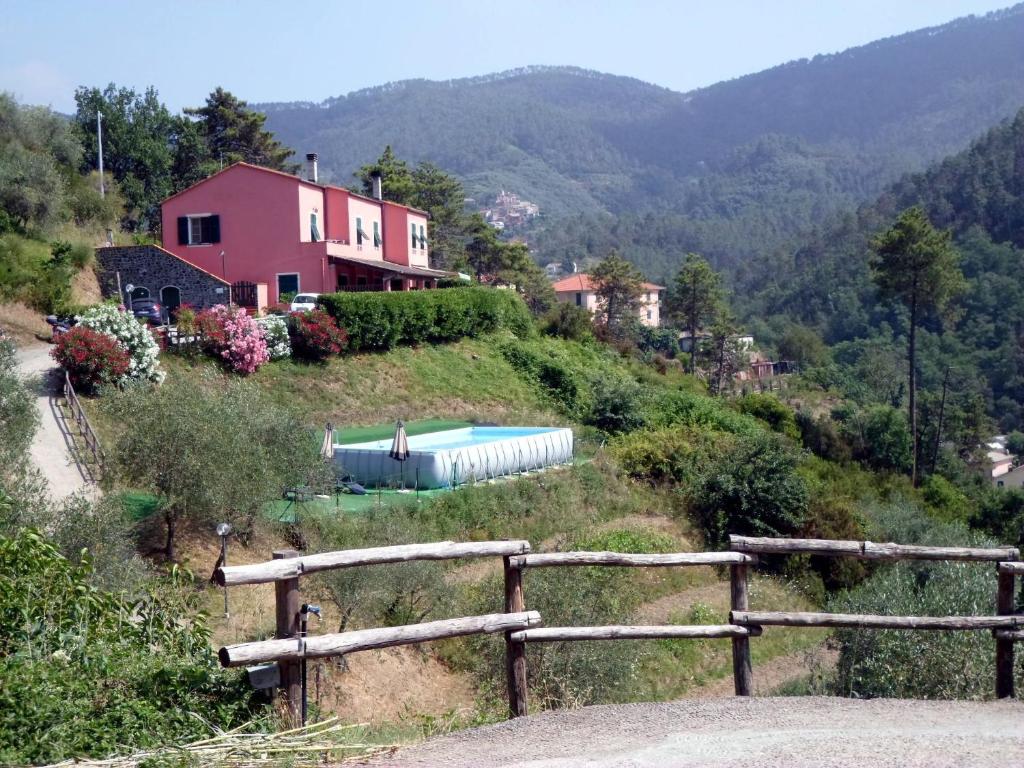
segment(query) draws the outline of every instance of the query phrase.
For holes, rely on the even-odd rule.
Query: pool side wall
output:
[[[520,428],[512,428],[519,434],[503,439],[499,438],[485,442],[452,448],[414,449],[404,463],[388,457],[388,448],[362,447],[369,444],[335,445],[334,461],[337,469],[367,487],[398,487],[404,483],[405,488],[445,488],[570,462],[573,456],[573,436],[571,428],[545,428],[533,434],[522,435]],[[456,432],[465,432],[467,437],[473,432],[469,429],[440,433],[450,437]],[[488,428],[488,433],[496,432],[496,428]]]

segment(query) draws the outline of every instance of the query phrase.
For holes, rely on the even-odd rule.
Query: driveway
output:
[[[69,426],[63,417],[58,398],[61,381],[60,370],[49,356],[51,345],[37,343],[19,347],[16,354],[20,373],[36,396],[36,406],[41,418],[41,424],[35,435],[30,448],[31,460],[48,482],[50,496],[55,500],[60,500],[73,493],[84,492],[90,495],[96,492],[96,486],[89,481],[88,470],[78,465],[72,449],[73,444]]]

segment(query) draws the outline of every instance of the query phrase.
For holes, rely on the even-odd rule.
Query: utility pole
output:
[[[101,198],[105,198],[104,170],[103,165],[102,127],[102,113],[97,109],[97,125],[98,147],[98,165],[100,190]]]

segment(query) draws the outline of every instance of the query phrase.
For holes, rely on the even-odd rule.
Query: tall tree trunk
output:
[[[695,313],[691,313],[689,319],[689,330],[691,342],[690,361],[690,371],[691,375],[695,375],[696,371],[697,347],[696,336],[696,325],[697,325]]]
[[[908,347],[908,357],[909,371],[908,375],[909,395],[909,420],[912,439],[912,461],[911,480],[914,487],[918,486],[918,441],[916,398],[916,341],[917,319],[917,301],[916,278],[910,306],[910,321]]]
[[[931,460],[931,471],[933,474],[936,470],[937,460],[940,449],[944,418],[944,412],[946,401],[948,382],[951,368],[947,366],[945,372],[943,382],[942,393],[935,439]]]
[[[176,560],[175,540],[176,518],[176,513],[170,509],[165,512],[166,531],[167,533],[165,545],[165,555],[169,562]]]

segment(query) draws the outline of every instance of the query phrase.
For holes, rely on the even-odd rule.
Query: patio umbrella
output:
[[[327,423],[325,429],[325,433],[320,452],[321,457],[326,461],[330,461],[333,460],[334,454],[334,429],[332,423]]]
[[[396,428],[391,448],[389,452],[389,456],[400,463],[401,467],[401,482],[402,490],[404,490],[404,463],[408,458],[410,454],[405,426],[402,420],[396,422]]]

